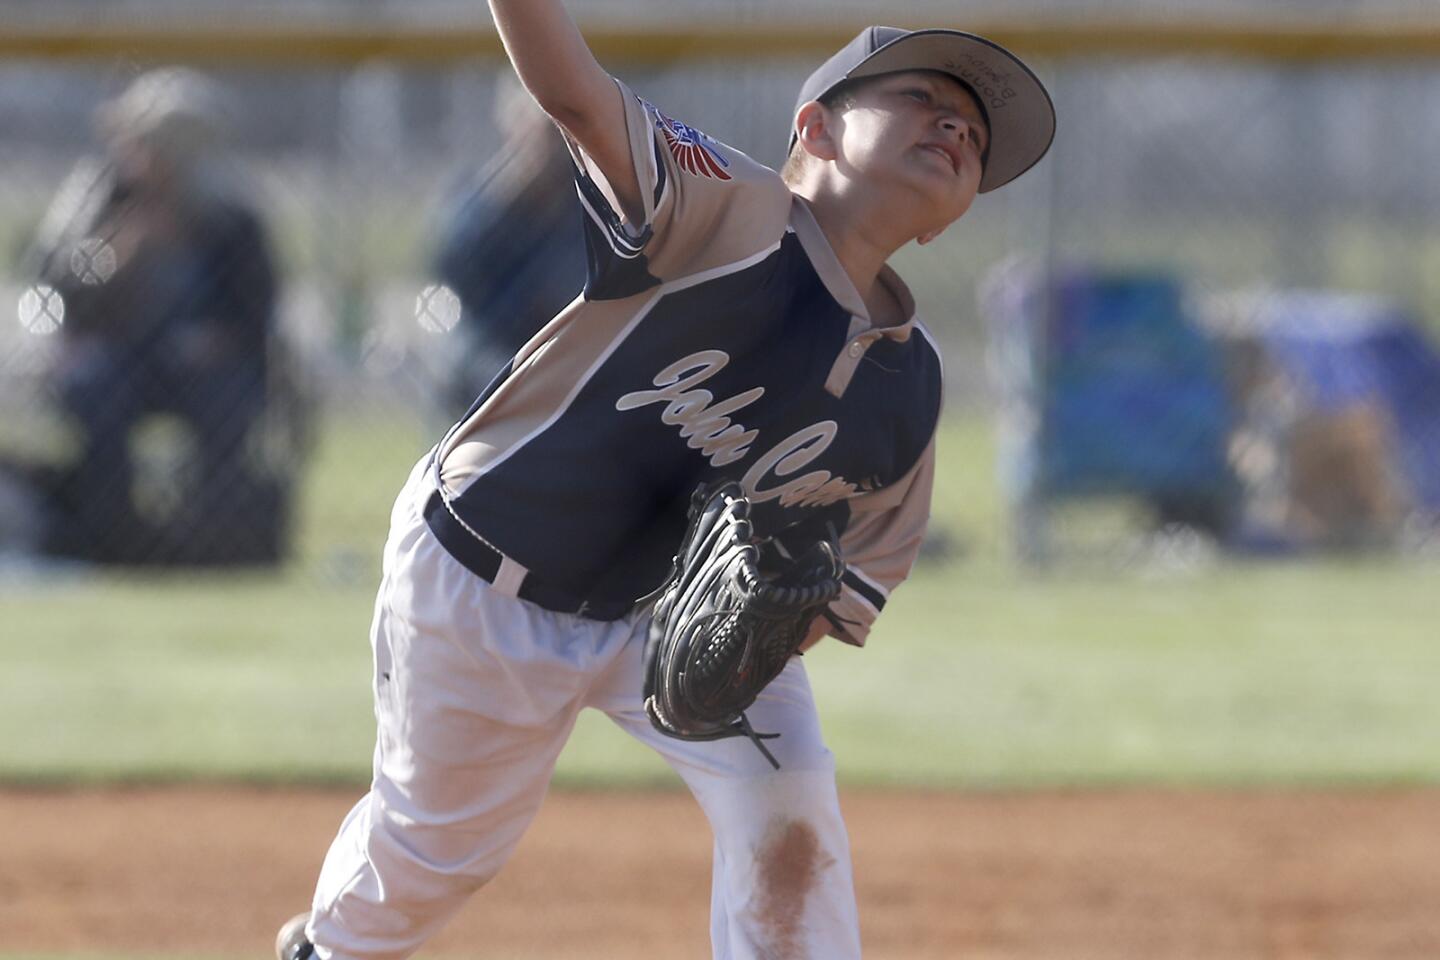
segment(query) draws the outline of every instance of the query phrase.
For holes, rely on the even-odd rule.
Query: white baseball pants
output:
[[[432,536],[420,512],[432,488],[422,460],[395,505],[372,626],[378,735],[372,789],[346,817],[321,869],[308,932],[320,960],[395,960],[409,956],[441,928],[470,895],[498,873],[541,805],[556,761],[581,709],[600,709],[631,735],[658,751],[691,789],[714,833],[711,936],[715,960],[847,960],[861,955],[848,840],[838,805],[832,756],[821,739],[816,710],[802,663],[797,657],[748,712],[757,729],[784,733],[767,744],[783,766],[776,772],[746,739],[691,743],[665,737],[652,728],[642,707],[642,658],[648,617],[640,613],[608,623],[548,611],[500,592],[455,561]]]

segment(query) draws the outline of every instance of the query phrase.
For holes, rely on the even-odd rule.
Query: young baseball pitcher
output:
[[[904,244],[930,241],[965,213],[977,193],[998,188],[1039,162],[1054,136],[1054,110],[1043,86],[1017,58],[985,39],[954,31],[869,27],[810,75],[799,94],[784,172],[778,174],[641,99],[599,67],[559,0],[490,0],[514,70],[570,144],[589,254],[585,291],[530,341],[414,470],[394,506],[372,630],[377,737],[372,788],[344,820],[322,868],[311,908],[280,931],[280,960],[385,960],[410,956],[501,868],[540,806],[556,760],[582,708],[595,708],[663,756],[695,795],[714,832],[711,940],[715,958],[859,958],[861,948],[848,841],[803,661],[793,656],[747,711],[755,729],[781,734],[759,751],[743,738],[696,740],[668,736],[645,710],[645,649],[653,607],[644,601],[669,575],[696,486],[734,480],[749,498],[756,533],[806,541],[829,529],[844,560],[843,588],[806,634],[807,645],[828,633],[857,646],[913,563],[929,517],[936,426],[941,410],[941,361],[903,282],[885,263]]]

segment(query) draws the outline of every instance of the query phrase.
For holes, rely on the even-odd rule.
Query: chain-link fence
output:
[[[528,322],[579,288],[569,251],[541,224],[579,221],[567,186],[541,187],[548,151],[530,142],[499,61],[375,61],[346,66],[206,64],[204,76],[145,68],[119,55],[103,60],[22,60],[0,67],[0,300],[10,318],[0,324],[0,545],[12,554],[169,566],[282,563],[318,577],[374,552],[405,468],[465,406],[465,397]],[[952,423],[1003,413],[1004,442],[994,455],[985,430],[957,428],[969,471],[1003,467],[986,507],[952,503],[978,549],[999,555],[1014,539],[1042,551],[1038,506],[1094,494],[1137,496],[1157,517],[1256,549],[1392,542],[1434,503],[1438,372],[1386,364],[1390,332],[1435,330],[1440,313],[1440,184],[1425,160],[1440,153],[1440,63],[1421,60],[1270,61],[1252,56],[1090,56],[1080,49],[1034,63],[1055,97],[1061,127],[1051,156],[1014,186],[981,200],[941,241],[897,258],[946,354]],[[795,91],[816,57],[790,54],[606,65],[665,110],[772,165],[780,162]],[[769,4],[704,4],[707,13],[763,31]],[[1347,334],[1308,343],[1306,318],[1342,314]],[[1376,461],[1337,492],[1334,462]],[[374,3],[347,11],[360,22],[400,13]],[[536,227],[523,242],[492,228],[517,222]],[[1328,477],[1307,507],[1297,489]],[[1362,382],[1329,394],[1327,376]],[[1371,295],[1359,306],[1324,292]],[[1283,303],[1306,315],[1285,328]]]

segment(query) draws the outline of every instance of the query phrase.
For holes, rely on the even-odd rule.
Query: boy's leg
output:
[[[747,713],[757,731],[782,733],[766,743],[783,766],[777,772],[747,739],[686,743],[655,731],[640,706],[641,673],[637,642],[614,664],[605,684],[590,700],[633,736],[657,750],[684,779],[705,812],[714,833],[711,930],[714,960],[766,960],[778,957],[812,960],[859,960],[859,930],[848,838],[839,807],[832,756],[821,739],[817,713],[802,662],[796,657]]]
[[[396,508],[372,630],[375,659],[375,707],[378,731],[372,789],[347,816],[328,854],[318,882],[307,932],[319,960],[396,960],[411,955],[449,919],[469,895],[498,872],[540,806],[557,757],[572,728],[590,665],[576,661],[570,649],[604,647],[605,639],[572,636],[592,627],[499,594],[454,561],[433,538],[403,496]]]

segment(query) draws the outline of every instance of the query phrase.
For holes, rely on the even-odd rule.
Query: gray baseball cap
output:
[[[1038,163],[1050,147],[1055,131],[1055,115],[1052,100],[1042,83],[1024,63],[1004,48],[979,36],[948,29],[905,30],[886,26],[869,26],[819,68],[803,84],[792,117],[809,101],[817,100],[847,81],[908,70],[936,70],[953,76],[973,92],[984,111],[990,130],[990,143],[979,192],[988,192],[1008,183]],[[792,121],[789,144],[793,147],[796,137]]]

